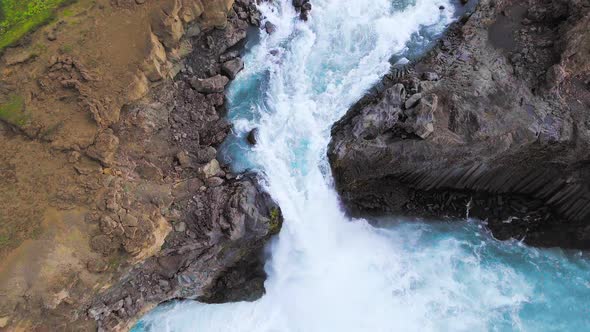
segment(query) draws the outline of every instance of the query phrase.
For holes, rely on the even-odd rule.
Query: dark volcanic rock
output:
[[[265,24],[265,30],[269,35],[274,33],[276,31],[277,27],[272,22],[268,21]]]
[[[254,128],[248,133],[247,138],[248,143],[253,146],[257,144],[258,128]]]
[[[464,217],[469,204],[470,215],[485,219],[496,237],[503,239],[514,237],[533,245],[590,248],[590,108],[590,93],[581,83],[590,76],[590,59],[577,56],[590,48],[590,7],[583,1],[540,1],[530,1],[525,20],[519,1],[480,1],[476,12],[462,23],[455,24],[440,43],[406,75],[387,75],[381,84],[349,110],[345,117],[334,125],[328,153],[338,190],[351,213],[401,213],[438,217],[447,216]],[[510,48],[500,47],[492,39],[491,30],[503,31],[502,24],[509,24],[514,31],[504,35]],[[408,102],[405,90],[422,93]],[[516,22],[504,22],[504,14]],[[545,45],[561,45],[554,49]]]
[[[201,93],[218,93],[223,92],[225,87],[229,81],[228,78],[221,75],[217,75],[206,79],[201,79],[195,78],[191,79],[190,83],[192,87],[196,90]]]
[[[235,59],[227,61],[228,62],[223,63],[222,68],[223,73],[227,75],[230,79],[235,79],[236,75],[244,68],[244,63],[242,59],[240,58],[235,58]]]
[[[312,5],[309,0],[293,0],[292,3],[296,10],[300,12],[300,19],[307,21],[309,16],[309,14],[312,8]]]

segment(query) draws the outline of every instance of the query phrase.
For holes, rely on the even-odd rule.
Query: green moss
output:
[[[282,214],[279,208],[277,207],[272,207],[270,211],[270,226],[269,230],[271,234],[278,234],[282,226],[282,220],[283,222]]]
[[[28,33],[51,20],[54,16],[57,9],[62,5],[74,2],[73,0],[0,0],[0,51],[13,44]]]
[[[25,109],[24,101],[22,97],[17,95],[13,95],[8,98],[8,101],[1,103],[0,101],[0,120],[4,121],[13,125],[19,126],[23,126],[29,121],[29,116]]]

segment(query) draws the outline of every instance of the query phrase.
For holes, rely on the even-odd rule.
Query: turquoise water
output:
[[[391,249],[406,255],[401,268],[404,273],[390,276],[392,284],[398,285],[382,289],[393,297],[410,299],[407,305],[411,306],[414,299],[416,305],[426,307],[432,318],[438,320],[431,329],[441,331],[587,331],[590,324],[590,258],[588,252],[530,248],[517,241],[496,241],[480,222],[474,220],[435,222],[405,219],[401,220],[383,219],[372,221],[376,232],[390,243]],[[197,330],[199,315],[213,315],[205,307],[215,310],[219,305],[204,305],[192,302],[179,302],[161,307],[151,315],[168,321],[169,331],[209,331],[208,327]],[[151,330],[156,332],[162,325],[152,326],[149,319],[136,327],[135,331]],[[403,321],[400,328],[390,322],[391,328],[382,331],[404,331]],[[211,328],[216,331],[223,331],[223,328]],[[424,326],[426,331],[429,324],[425,321]],[[196,329],[186,328],[188,324]]]
[[[381,221],[378,225],[402,242],[405,251],[414,253],[414,264],[425,265],[419,269],[460,284],[464,288],[477,289],[477,292],[468,294],[472,299],[463,299],[477,308],[481,299],[487,298],[491,301],[505,296],[506,306],[498,305],[494,320],[487,326],[487,330],[502,331],[587,331],[590,326],[590,257],[588,252],[532,248],[517,241],[497,241],[485,228],[482,222],[474,220],[426,223],[402,221],[393,222]],[[464,294],[451,292],[445,295],[451,298],[464,296]],[[452,312],[457,308],[451,306],[437,309]],[[456,314],[460,315],[462,310],[457,310]],[[417,278],[423,282],[425,278]]]
[[[347,0],[314,0],[312,17],[308,23],[298,20],[289,0],[260,6],[263,14],[277,26],[277,32],[270,36],[262,32],[257,43],[250,46],[245,57],[246,67],[228,89],[229,117],[234,125],[234,135],[225,143],[221,156],[237,170],[254,169],[261,175],[265,188],[281,206],[285,220],[281,233],[271,242],[265,267],[268,277],[265,283],[266,294],[258,301],[208,305],[191,301],[180,301],[160,307],[144,317],[133,331],[476,331],[585,331],[590,325],[590,257],[582,252],[530,248],[516,241],[496,242],[481,222],[470,220],[428,222],[398,218],[374,220],[350,219],[342,211],[326,159],[326,151],[331,125],[390,69],[390,60],[422,52],[457,17],[456,0]],[[259,143],[254,147],[247,146],[244,138],[252,128],[259,128]]]

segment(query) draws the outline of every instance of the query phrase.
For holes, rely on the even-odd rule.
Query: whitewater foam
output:
[[[565,293],[575,289],[577,296],[590,295],[590,291],[582,286],[588,278],[587,260],[566,256],[556,260],[561,253],[540,251],[508,243],[500,243],[491,238],[477,222],[429,224],[418,222],[389,221],[377,228],[362,220],[350,220],[342,213],[325,157],[331,124],[342,116],[346,110],[389,70],[391,56],[403,54],[411,38],[433,38],[453,20],[454,3],[449,0],[349,0],[314,0],[310,22],[300,21],[289,0],[282,0],[260,6],[264,17],[278,27],[271,36],[261,32],[260,42],[245,56],[246,68],[233,83],[228,93],[230,116],[235,125],[236,136],[226,147],[226,154],[237,168],[256,168],[263,174],[265,187],[282,208],[285,220],[282,231],[270,247],[271,255],[265,266],[268,278],[265,284],[266,293],[259,301],[210,305],[191,302],[180,302],[162,307],[145,317],[136,329],[154,331],[351,331],[525,330],[531,319],[526,311],[546,273],[530,265],[531,257],[553,268],[548,274],[552,277],[566,270],[581,278],[561,288]],[[249,130],[259,128],[258,144],[253,149],[240,142]]]

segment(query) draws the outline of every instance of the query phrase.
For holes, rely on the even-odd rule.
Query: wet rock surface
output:
[[[295,8],[299,13],[300,15],[300,19],[306,21],[308,20],[312,7],[311,1],[307,0],[293,0],[292,3]]]
[[[489,227],[498,239],[519,238],[532,245],[590,249],[590,111],[590,89],[582,83],[590,78],[589,60],[579,55],[588,53],[590,45],[590,4],[586,1],[531,1],[524,3],[517,1],[480,1],[476,10],[451,27],[442,40],[419,62],[401,70],[396,68],[334,125],[328,153],[338,190],[344,203],[352,214],[375,213],[399,213],[431,217],[465,217],[469,205],[470,216],[486,219]]]

